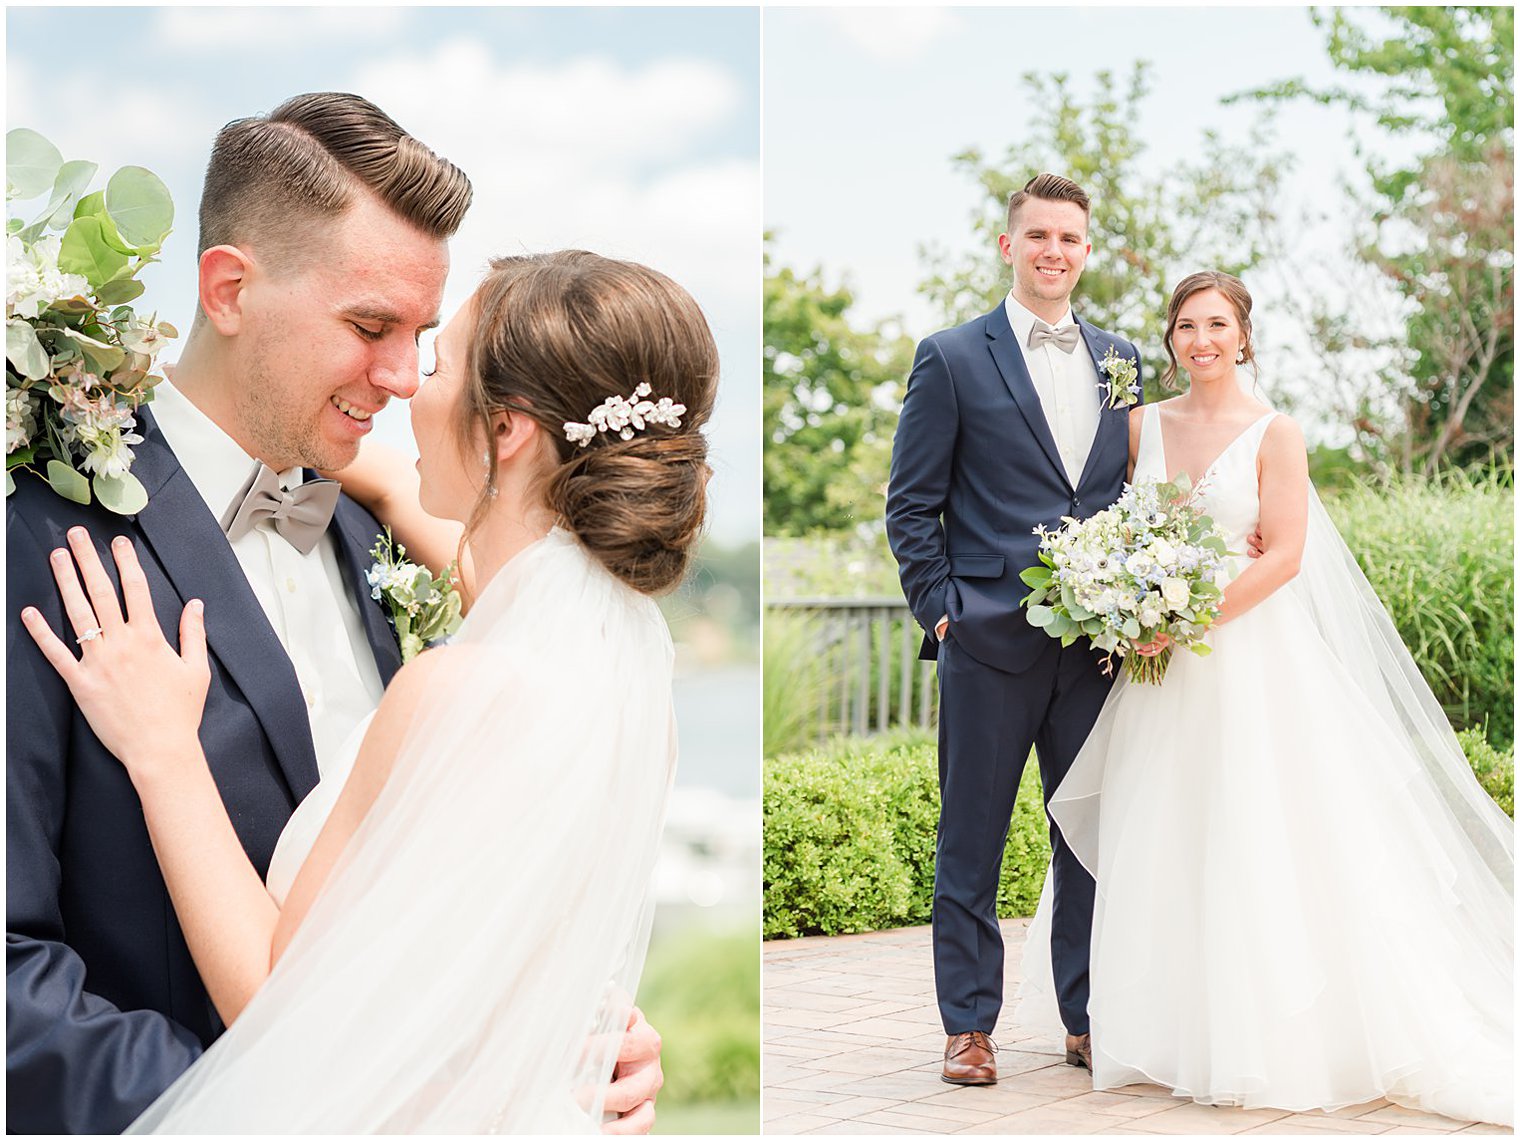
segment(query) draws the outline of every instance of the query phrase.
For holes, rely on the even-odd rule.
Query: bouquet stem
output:
[[[1157,654],[1149,657],[1133,652],[1125,656],[1126,668],[1132,682],[1147,684],[1160,684],[1164,677],[1170,662],[1173,651],[1170,646]]]

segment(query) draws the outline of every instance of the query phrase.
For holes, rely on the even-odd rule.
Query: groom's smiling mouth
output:
[[[366,411],[355,406],[333,394],[330,398],[330,403],[339,411],[351,419],[362,423],[369,421],[378,409],[371,411]]]
[[[1036,266],[1037,272],[1046,277],[1058,277],[1066,272],[1064,267],[1058,267]]]

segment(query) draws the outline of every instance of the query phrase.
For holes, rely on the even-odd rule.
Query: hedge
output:
[[[766,938],[858,932],[926,923],[931,919],[934,845],[939,802],[934,741],[919,732],[869,738],[842,737],[819,749],[770,758],[766,763],[764,797],[764,934]],[[1033,755],[1026,766],[1005,849],[998,899],[1000,916],[1031,915],[1037,904],[1050,854],[1037,765]],[[1458,735],[1481,785],[1513,816],[1513,748],[1497,749],[1476,729]]]

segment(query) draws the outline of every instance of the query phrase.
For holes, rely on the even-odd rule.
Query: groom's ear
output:
[[[198,280],[199,298],[201,309],[218,333],[224,336],[232,336],[241,331],[243,313],[241,303],[243,290],[252,266],[247,255],[233,245],[219,245],[206,250],[200,257]]]

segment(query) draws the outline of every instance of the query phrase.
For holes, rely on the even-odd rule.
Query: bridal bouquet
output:
[[[7,133],[6,494],[13,492],[15,470],[33,470],[61,496],[85,505],[93,498],[112,512],[132,515],[148,502],[142,483],[131,473],[137,409],[151,398],[155,357],[177,330],[153,316],[140,317],[130,305],[145,289],[136,274],[153,261],[173,223],[173,205],[165,185],[148,170],[130,165],[115,172],[100,191],[86,193],[98,168],[93,162],[65,161],[53,145],[35,131],[16,129]],[[46,195],[46,204],[32,221],[10,215],[10,204]]]
[[[1123,657],[1131,680],[1159,684],[1171,660],[1171,647],[1150,658],[1136,653],[1130,641],[1148,642],[1163,634],[1200,656],[1212,652],[1202,638],[1217,617],[1222,591],[1215,578],[1228,552],[1224,538],[1196,502],[1186,474],[1170,484],[1147,479],[1127,486],[1113,506],[1083,521],[1066,516],[1058,531],[1038,526],[1040,565],[1023,571],[1020,578],[1032,591],[1024,600],[1030,622],[1068,646],[1083,635],[1105,654],[1104,670],[1111,673],[1113,656]]]

